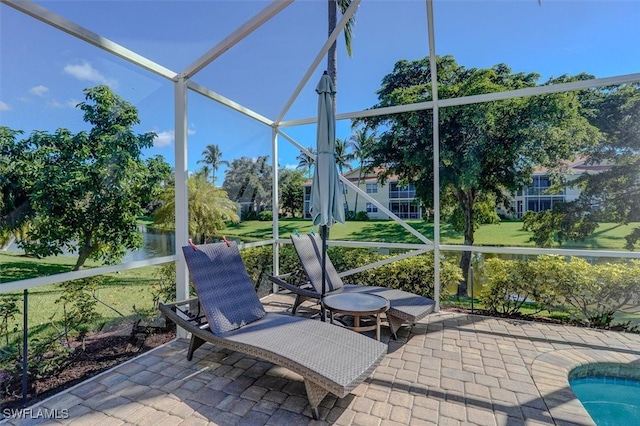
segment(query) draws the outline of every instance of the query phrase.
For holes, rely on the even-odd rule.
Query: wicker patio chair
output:
[[[397,332],[403,324],[414,324],[418,321],[434,311],[435,304],[433,300],[405,291],[376,286],[369,286],[344,284],[342,280],[328,256],[326,256],[326,295],[342,292],[363,292],[381,296],[390,301],[390,307],[386,314],[387,321],[394,339],[397,339]],[[292,315],[295,315],[297,309],[302,302],[311,299],[320,299],[322,292],[322,242],[319,235],[308,235],[298,236],[292,235],[291,239],[305,272],[310,282],[304,285],[293,285],[286,280],[286,276],[269,276],[269,280],[297,295],[292,310]]]
[[[365,336],[334,325],[311,319],[266,312],[255,292],[235,242],[183,247],[183,251],[198,298],[160,305],[160,310],[171,320],[192,334],[187,357],[191,361],[194,351],[206,342],[255,357],[287,368],[303,377],[308,398],[314,418],[318,418],[318,406],[329,391],[342,399],[370,375],[387,353],[387,345]]]

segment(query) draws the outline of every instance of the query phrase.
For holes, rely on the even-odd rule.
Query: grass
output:
[[[349,221],[344,224],[337,224],[330,228],[330,239],[341,240],[404,243],[420,243],[418,239],[397,223],[392,221],[371,221],[363,222]],[[528,240],[532,233],[522,230],[522,221],[504,221],[499,224],[491,225],[482,225],[475,232],[475,245],[535,247],[534,243]],[[594,233],[582,242],[572,242],[566,243],[561,247],[568,248],[578,248],[604,250],[624,250],[625,236],[629,234],[633,228],[640,226],[640,222],[627,225],[621,225],[613,223],[601,223]],[[233,236],[248,240],[262,240],[272,238],[272,222],[246,221],[238,224],[232,225],[222,232],[226,236]],[[301,234],[308,233],[313,227],[309,220],[295,219],[280,219],[279,224],[279,236],[286,238],[297,230]],[[441,244],[463,244],[464,240],[462,233],[454,230],[447,224],[442,224]],[[406,222],[428,238],[433,241],[434,231],[433,224],[418,220]]]
[[[98,298],[126,316],[134,313],[133,304],[138,308],[149,308],[152,304],[151,286],[155,281],[157,266],[125,271],[114,274],[105,275],[102,283],[96,293]],[[1,283],[71,271],[75,262],[75,257],[59,256],[40,259],[29,258],[17,253],[0,253]],[[373,221],[361,222],[349,221],[345,225],[337,224],[331,228],[330,239],[342,240],[406,243],[419,243],[418,239],[394,221]],[[529,240],[530,233],[523,231],[521,221],[505,221],[499,224],[479,226],[475,234],[475,245],[535,247]],[[29,327],[40,327],[49,323],[52,315],[59,320],[62,307],[54,302],[60,297],[60,289],[55,285],[50,285],[29,290]],[[563,247],[608,250],[624,250],[625,235],[640,224],[621,225],[603,222],[592,236],[582,243],[568,243]],[[244,240],[264,240],[272,237],[272,222],[246,221],[229,227],[222,233],[230,237],[238,237]],[[279,235],[285,238],[296,231],[302,234],[307,233],[313,228],[309,220],[295,219],[284,219],[279,221]],[[462,244],[463,236],[444,223],[440,240],[444,244]],[[411,226],[432,240],[433,236],[433,224],[422,221],[407,221]],[[98,310],[105,320],[115,319],[119,316],[112,310],[100,304]],[[86,268],[100,266],[95,262],[87,262]],[[152,221],[148,218],[141,218],[140,223],[147,224]],[[14,322],[21,324],[23,318],[19,317]],[[482,305],[473,303],[480,309]]]
[[[150,290],[151,286],[157,282],[155,277],[159,266],[152,266],[100,276],[101,282],[95,294],[98,299],[126,316],[134,315],[134,304],[137,309],[152,307],[152,296]],[[70,271],[75,263],[75,257],[65,256],[59,256],[42,259],[29,258],[14,252],[0,253],[0,268],[2,268],[2,281],[6,282]],[[51,323],[51,320],[60,321],[62,314],[62,305],[54,302],[61,296],[61,291],[58,285],[47,285],[28,290],[28,319],[29,327],[34,333]],[[96,308],[103,318],[97,325],[120,318],[116,312],[103,304],[99,303]],[[15,322],[21,330],[22,315],[18,315],[10,324],[10,329]],[[22,292],[7,293],[20,296],[20,309],[22,312]],[[87,266],[98,266],[95,262]],[[4,293],[0,298],[5,297]]]

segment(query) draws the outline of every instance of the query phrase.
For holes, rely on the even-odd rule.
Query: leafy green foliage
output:
[[[63,330],[63,334],[69,347],[72,333],[76,333],[79,337],[84,338],[89,330],[89,326],[101,317],[96,310],[97,300],[94,296],[94,292],[98,288],[100,277],[91,278],[64,282],[59,285],[62,292],[56,303],[61,304],[63,308],[63,316],[62,320]]]
[[[279,173],[279,194],[280,198],[279,203],[282,210],[286,215],[287,213],[292,217],[298,217],[302,216],[304,205],[304,190],[303,185],[306,180],[303,170],[298,170],[282,169]]]
[[[9,347],[10,343],[10,335],[17,331],[18,325],[16,324],[12,327],[10,323],[15,320],[16,315],[21,312],[17,302],[21,299],[16,295],[5,294],[7,295],[0,295],[0,335],[4,335],[6,347]]]
[[[0,126],[0,244],[23,226],[30,210],[30,206],[28,196],[25,190],[25,174],[23,163],[28,156],[28,148],[26,142],[15,140],[21,131],[13,130],[5,126]]]
[[[367,285],[377,285],[406,291],[430,298],[434,298],[434,269],[433,252],[425,255],[420,255],[398,261],[361,272],[352,276],[346,277],[345,281],[356,284]],[[449,284],[457,284],[463,277],[459,267],[448,261],[442,261],[440,274],[441,286],[441,297],[448,297],[445,290]],[[389,256],[380,256],[379,259],[385,258]]]
[[[586,173],[580,176],[576,180],[564,182],[564,186],[575,186],[581,189],[580,197],[575,201],[567,204],[550,214],[532,215],[528,220],[528,225],[534,233],[534,240],[541,246],[550,246],[554,240],[560,244],[563,240],[580,241],[595,230],[597,222],[605,221],[626,224],[640,218],[637,207],[640,203],[640,193],[637,188],[640,177],[640,108],[640,84],[635,83],[617,86],[596,88],[578,92],[582,109],[592,125],[598,128],[602,135],[596,144],[587,151],[587,165],[600,165],[598,173]],[[640,238],[640,228],[635,228],[627,237],[627,249],[632,250]],[[562,81],[574,80],[565,76]]]
[[[358,211],[355,215],[354,219],[357,221],[367,221],[370,219],[368,213],[364,211]]]
[[[349,284],[376,285],[400,289],[433,298],[434,275],[433,253],[426,255],[421,255],[395,262],[345,277],[344,281]],[[337,271],[343,271],[353,269],[390,257],[378,254],[371,249],[336,247],[329,247],[328,254]],[[241,254],[246,267],[253,281],[257,283],[261,273],[272,274],[271,264],[273,255],[271,245],[262,247],[243,249]],[[280,274],[290,273],[298,274],[301,269],[301,264],[292,246],[286,245],[280,248]],[[442,288],[457,282],[462,278],[459,267],[448,261],[442,261],[441,266],[441,274]]]
[[[52,134],[42,131],[36,131],[28,138],[32,160],[24,163],[29,182],[27,189],[33,211],[27,238],[19,242],[27,253],[40,257],[61,254],[64,248],[79,255],[74,270],[81,269],[87,259],[101,260],[107,263],[114,263],[121,259],[127,249],[137,249],[141,244],[141,236],[137,229],[137,217],[142,214],[141,205],[145,184],[146,170],[144,162],[140,159],[142,149],[152,146],[154,133],[135,135],[132,129],[139,121],[136,109],[111,91],[106,85],[84,90],[86,102],[79,103],[79,107],[84,113],[84,120],[93,126],[89,132],[83,131],[76,134],[61,128]]]
[[[261,211],[258,215],[258,220],[262,221],[266,221],[269,222],[273,221],[273,212],[269,210],[263,210],[265,211]]]
[[[142,185],[142,195],[141,206],[147,214],[151,214],[159,205],[159,197],[165,187],[172,183],[172,170],[170,166],[160,154],[145,160],[145,176]]]
[[[464,244],[473,246],[475,225],[486,218],[486,208],[477,208],[479,203],[509,204],[508,194],[522,186],[528,179],[534,165],[554,167],[564,160],[587,148],[598,140],[598,132],[580,113],[577,93],[557,93],[548,95],[441,108],[439,128],[440,142],[440,177],[443,211],[450,211],[450,219],[464,226]],[[378,180],[384,181],[393,175],[397,175],[402,183],[414,184],[418,195],[427,206],[433,205],[433,131],[432,114],[423,110],[404,113],[365,118],[360,120],[367,128],[384,130],[375,143],[366,148],[372,159],[371,165],[383,167]],[[437,66],[439,71],[438,94],[440,99],[477,95],[533,87],[539,78],[538,74],[514,73],[506,64],[499,64],[487,69],[466,68],[456,63],[452,56],[437,57]],[[429,58],[412,61],[403,60],[396,62],[392,72],[383,78],[375,108],[430,101],[431,76]],[[461,268],[466,277],[470,261],[470,252],[461,257]],[[458,294],[466,294],[466,282],[462,281]]]
[[[203,243],[209,238],[213,237],[220,230],[225,228],[227,222],[239,222],[236,204],[227,197],[227,193],[222,188],[217,188],[202,174],[196,174],[188,178],[189,234],[196,241]],[[154,223],[159,229],[172,230],[175,226],[175,186],[169,186],[159,195],[160,207],[154,212]]]
[[[232,160],[226,172],[223,187],[232,200],[240,203],[244,203],[250,206],[256,211],[261,211],[270,208],[272,204],[272,181],[273,171],[272,167],[268,162],[269,156],[260,156],[256,159],[245,157]]]
[[[580,209],[575,209],[575,202],[570,203],[555,203],[552,209],[540,212],[527,211],[523,216],[523,230],[532,232],[532,236],[529,240],[535,242],[536,246],[541,247],[549,248],[567,241],[583,241],[597,228],[598,224],[592,220],[594,218],[581,214]]]
[[[197,163],[203,163],[207,165],[211,166],[212,172],[212,177],[211,181],[215,186],[216,180],[216,173],[221,165],[229,165],[229,162],[225,160],[222,160],[222,152],[217,144],[209,144],[202,153],[203,159],[197,161]]]
[[[536,303],[540,309],[565,311],[576,321],[584,325],[607,328],[611,326],[615,312],[627,306],[637,306],[640,302],[640,262],[634,260],[627,263],[608,263],[592,265],[583,259],[574,257],[566,259],[562,256],[552,255],[543,255],[534,260],[512,260],[488,259],[485,263],[484,277],[485,285],[481,297],[491,313],[516,314],[527,301]]]

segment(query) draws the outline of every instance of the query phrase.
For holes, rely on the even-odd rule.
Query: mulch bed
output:
[[[124,362],[134,358],[175,338],[176,334],[175,325],[171,324],[162,329],[135,329],[131,323],[125,326],[129,329],[128,333],[123,331],[122,327],[118,330],[92,334],[85,339],[85,347],[83,351],[80,341],[74,343],[75,348],[68,365],[61,371],[30,384],[31,388],[27,401],[23,402],[21,395],[7,398],[0,401],[0,410],[7,408],[18,408],[27,407],[50,396],[54,395],[85,380]]]

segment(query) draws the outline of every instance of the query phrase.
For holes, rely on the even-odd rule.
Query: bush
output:
[[[575,257],[567,258],[556,255],[543,255],[532,261],[490,259],[485,262],[485,284],[481,297],[491,313],[516,314],[526,301],[534,301],[540,309],[565,311],[574,321],[587,326],[609,328],[616,312],[626,305],[640,305],[640,261],[631,261],[627,263],[611,263],[592,265],[583,259]]]
[[[258,215],[258,220],[261,221],[273,221],[273,212],[268,210],[263,210],[265,211],[261,211]]]
[[[554,278],[553,268],[550,273],[545,275],[544,268],[549,266],[539,260],[533,261],[524,261],[504,260],[496,258],[486,260],[484,267],[485,283],[480,296],[490,313],[510,315],[517,314],[525,303],[534,302],[538,304],[539,311],[550,308],[554,303],[554,291],[551,285]]]
[[[434,272],[433,253],[428,253],[377,267],[344,278],[345,283],[362,285],[381,286],[403,290],[433,298],[434,292]],[[365,248],[329,247],[328,254],[337,271],[344,271],[353,269],[391,257],[377,254],[374,250]],[[253,282],[257,283],[260,278],[261,274],[272,274],[272,246],[262,246],[243,250],[241,254],[246,267]],[[297,255],[291,245],[286,245],[280,248],[280,274],[293,273],[299,273],[301,265]],[[444,290],[447,286],[457,284],[463,278],[459,266],[449,261],[443,261],[441,271],[441,296],[445,297]]]
[[[368,221],[369,219],[369,215],[364,211],[360,211],[356,213],[355,218],[356,221]]]
[[[254,211],[243,211],[241,214],[241,220],[243,221],[256,220],[257,218],[257,213]]]

